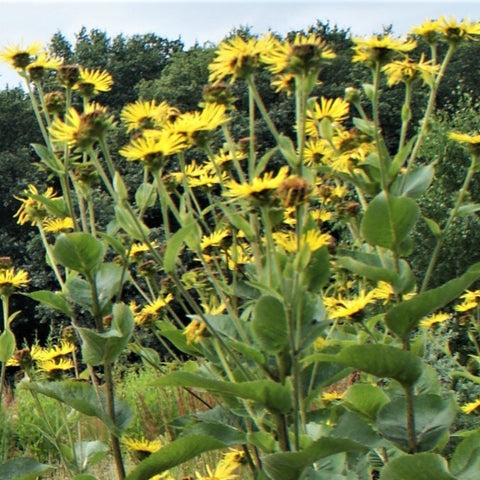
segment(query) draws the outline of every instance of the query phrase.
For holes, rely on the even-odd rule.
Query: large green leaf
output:
[[[347,391],[343,401],[344,405],[351,410],[359,413],[371,420],[375,419],[378,411],[382,406],[389,402],[389,398],[382,389],[375,385],[358,383],[354,383]]]
[[[15,336],[9,328],[6,328],[0,335],[0,362],[4,363],[8,361],[14,353],[16,348],[16,343]]]
[[[41,159],[44,164],[53,171],[58,174],[63,175],[64,171],[64,167],[62,162],[58,159],[52,151],[45,146],[40,144],[34,143],[32,146],[37,154]]]
[[[408,338],[409,334],[417,325],[419,321],[457,298],[476,280],[480,277],[480,263],[476,263],[467,270],[467,272],[460,277],[449,281],[443,285],[434,289],[426,291],[417,295],[411,299],[403,302],[395,306],[387,312],[386,318],[386,322],[389,328],[403,338]]]
[[[133,315],[129,307],[123,304],[115,304],[113,308],[113,316],[111,326],[109,330],[103,333],[99,333],[89,328],[77,327],[77,330],[83,342],[82,347],[82,352],[84,363],[95,366],[102,365],[114,362],[123,351],[127,345],[133,331],[134,323]]]
[[[297,452],[286,452],[276,453],[264,456],[262,461],[265,471],[271,480],[298,480],[303,470],[322,458],[342,452],[367,450],[367,447],[349,439],[345,438],[325,437],[317,440],[308,447],[301,451]]]
[[[192,234],[194,234],[198,227],[195,221],[191,219],[173,235],[168,240],[164,255],[164,264],[163,266],[166,273],[172,273],[174,270],[180,253],[184,244]]]
[[[309,262],[303,273],[305,285],[306,285],[309,291],[318,292],[329,279],[330,271],[330,256],[327,247],[323,247],[313,252]]]
[[[125,206],[119,204],[115,206],[115,219],[119,227],[126,231],[130,236],[136,240],[143,241],[147,238],[149,234],[149,230],[147,226],[138,218],[133,215]]]
[[[287,316],[285,306],[281,300],[271,295],[262,295],[256,303],[254,310],[254,314],[252,322],[252,331],[255,337],[262,349],[269,353],[278,353],[284,349],[288,344],[287,327]]]
[[[412,230],[419,216],[420,211],[415,201],[407,197],[388,197],[382,192],[375,197],[368,206],[361,223],[361,232],[364,239],[372,245],[384,247],[390,249],[395,250],[408,235]]]
[[[65,315],[72,316],[72,311],[69,306],[67,301],[63,294],[59,292],[54,292],[47,290],[42,290],[34,292],[23,294],[39,302],[65,314]]]
[[[34,459],[29,457],[18,457],[20,458],[15,458],[1,465],[0,466],[0,480],[34,480],[40,476],[55,469],[51,466],[40,463]]]
[[[221,449],[227,446],[225,443],[209,435],[193,435],[176,439],[165,446],[158,451],[152,454],[133,469],[127,476],[125,480],[150,480],[154,475],[159,474],[173,467],[181,464],[191,459],[204,452]]]
[[[124,279],[123,277],[124,273],[121,266],[114,263],[103,263],[95,274],[95,282],[98,300],[101,311],[105,315],[109,313],[104,309],[115,294],[117,294]]]
[[[415,427],[415,433],[416,445],[419,451],[426,451],[433,450],[439,443],[447,432],[455,417],[456,413],[455,405],[452,401],[443,399],[437,395],[426,394],[414,397]],[[392,442],[397,446],[405,451],[409,451],[409,444],[407,424],[407,413],[405,399],[401,397],[393,400],[385,405],[379,410],[376,422],[377,427],[382,436]]]
[[[461,480],[478,480],[480,473],[480,429],[478,429],[473,433],[472,433],[462,440],[455,450],[455,451],[450,461],[450,471]]]
[[[56,242],[53,248],[53,253],[57,262],[70,269],[87,275],[91,275],[100,267],[105,251],[103,244],[92,235],[81,232],[73,232],[75,233],[60,234],[57,238]]]
[[[132,420],[133,414],[129,406],[123,400],[115,398],[115,420],[111,419],[106,412],[106,399],[104,394],[100,391],[100,396],[93,386],[87,383],[72,381],[74,380],[65,380],[61,382],[23,382],[19,384],[19,388],[31,390],[57,400],[88,416],[94,416],[100,419],[114,434],[118,435]]]
[[[157,386],[173,386],[194,387],[201,388],[213,393],[237,396],[242,399],[251,400],[259,404],[273,412],[282,413],[286,413],[290,412],[292,405],[291,393],[289,388],[269,380],[262,380],[237,383],[213,379],[202,375],[186,372],[173,372],[157,379],[152,383]]]
[[[381,472],[380,480],[459,480],[448,472],[448,468],[446,460],[438,454],[428,453],[420,453],[413,455],[406,455],[395,458],[384,467]]]
[[[350,345],[344,348],[338,354],[332,354],[320,353],[312,355],[305,360],[307,361],[332,362],[351,367],[371,374],[381,378],[385,377],[394,379],[405,386],[413,385],[418,379],[422,372],[422,361],[417,356],[410,352],[399,349],[392,346],[380,344],[370,344],[368,345]]]

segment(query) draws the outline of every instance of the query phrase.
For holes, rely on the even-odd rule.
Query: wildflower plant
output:
[[[48,110],[40,76],[29,74],[29,65],[43,58],[36,45],[24,50],[6,49],[3,55],[25,79],[45,142],[34,147],[44,166],[57,178],[62,192],[41,194],[33,185],[19,198],[22,204],[17,215],[21,223],[30,222],[40,229],[49,262],[59,282],[59,292],[39,291],[28,295],[68,316],[80,341],[85,374],[92,382],[44,382],[27,378],[22,387],[51,397],[83,414],[96,416],[110,429],[110,446],[119,480],[171,478],[171,469],[207,451],[237,447],[242,450],[196,478],[296,480],[302,478],[346,478],[417,479],[419,470],[437,478],[471,479],[476,465],[470,462],[480,432],[469,431],[448,459],[442,456],[454,417],[461,411],[450,392],[444,393],[422,354],[427,330],[447,321],[443,308],[460,298],[459,309],[479,299],[463,293],[480,277],[480,264],[472,265],[463,275],[431,290],[429,286],[445,236],[465,202],[471,180],[478,169],[478,134],[453,132],[450,139],[465,145],[473,158],[464,183],[443,225],[422,213],[418,201],[435,179],[434,163],[418,165],[417,159],[443,74],[459,43],[479,37],[479,24],[442,19],[417,27],[409,37],[401,40],[390,35],[354,39],[354,60],[371,71],[372,83],[346,88],[345,98],[310,98],[334,52],[318,36],[298,34],[291,42],[271,35],[246,39],[237,36],[220,44],[210,69],[211,86],[199,111],[182,113],[168,104],[138,101],[123,108],[118,120],[94,100],[97,93],[108,91],[113,80],[107,72],[47,62],[59,82],[65,107]],[[133,442],[122,436],[130,417],[129,409],[115,395],[113,369],[121,354],[129,349],[159,371],[155,386],[181,387],[198,396],[204,390],[217,400],[204,411],[182,420],[179,436],[165,444],[148,438],[148,456],[127,472],[123,448]],[[296,113],[293,139],[280,132],[270,117],[254,82],[259,68],[272,74],[272,85],[293,95]],[[379,107],[381,79],[389,86],[401,83],[406,87],[397,146],[388,149],[382,135]],[[210,94],[225,83],[245,82],[248,88],[250,133],[246,143],[233,137],[231,103],[216,103],[221,96]],[[414,246],[410,235],[420,219],[426,222],[437,242],[424,278],[415,278],[407,258]],[[79,168],[94,172],[112,201],[114,214],[107,226],[98,224],[88,182],[80,186]],[[411,91],[420,85],[430,90],[424,118],[411,137]],[[275,146],[260,152],[255,137],[256,111],[268,127]],[[117,167],[123,161],[133,162],[144,172],[141,185],[127,185]],[[117,153],[109,151],[108,134],[119,127],[133,136]],[[147,335],[155,336],[174,360],[168,365],[158,352],[140,342]],[[157,211],[161,217],[160,234],[145,224],[146,211]],[[430,47],[430,57],[416,55],[417,37],[424,37]],[[348,237],[334,238],[330,229],[334,221],[345,226]],[[478,347],[478,318],[468,323],[473,343]],[[82,442],[70,448],[66,461],[87,446]],[[478,407],[478,401],[463,406],[463,412],[473,413]],[[135,300],[126,299],[126,285],[137,291]],[[439,41],[447,44],[446,56],[439,58]],[[85,471],[69,467],[69,479]],[[478,384],[477,375],[458,372]],[[224,134],[224,144],[218,149],[218,133]]]

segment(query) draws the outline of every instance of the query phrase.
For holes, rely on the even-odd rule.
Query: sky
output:
[[[0,49],[13,45],[26,45],[35,41],[48,42],[54,33],[59,31],[73,44],[76,35],[84,25],[88,30],[95,28],[106,32],[110,38],[120,34],[127,36],[152,32],[170,40],[181,39],[188,48],[195,43],[217,42],[234,29],[241,26],[250,26],[253,33],[264,33],[269,30],[282,34],[295,30],[303,29],[320,21],[348,29],[356,36],[370,35],[382,31],[383,26],[393,25],[394,34],[404,35],[410,27],[420,24],[427,19],[434,19],[444,15],[461,19],[480,20],[480,4],[479,0],[461,1],[448,0],[398,1],[391,0],[375,1],[353,0],[242,0],[205,1],[201,0],[74,0],[51,1],[41,0],[0,0],[0,11],[2,27],[0,31]],[[17,86],[21,80],[8,65],[0,63],[0,88]]]

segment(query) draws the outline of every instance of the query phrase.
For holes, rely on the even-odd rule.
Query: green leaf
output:
[[[134,323],[133,315],[129,307],[123,304],[115,304],[113,308],[113,317],[111,326],[109,330],[103,333],[98,333],[90,329],[77,326],[77,330],[83,342],[82,347],[82,354],[84,362],[90,365],[95,366],[113,363],[123,351],[127,345],[133,331]]]
[[[163,266],[166,273],[173,273],[181,250],[188,237],[198,228],[194,220],[191,220],[174,234],[168,240],[164,255],[164,264]]]
[[[74,276],[69,278],[66,284],[66,288],[69,299],[73,302],[77,304],[82,306],[91,312],[93,307],[92,294],[91,289],[87,281],[82,279],[77,276]]]
[[[311,253],[311,257],[309,262],[303,273],[304,278],[304,282],[309,291],[314,292],[318,292],[325,284],[328,280],[330,275],[330,256],[327,247],[323,247]]]
[[[105,251],[103,244],[92,235],[81,232],[61,234],[57,237],[56,243],[53,248],[53,253],[57,262],[70,269],[87,275],[91,275],[100,267]]]
[[[280,352],[288,345],[287,328],[287,318],[285,306],[278,298],[271,295],[263,295],[257,302],[254,309],[254,314],[252,322],[252,332],[260,345],[266,352],[274,354]]]
[[[416,135],[409,140],[395,156],[392,161],[388,174],[390,179],[394,179],[402,167],[405,163],[408,157],[417,138]]]
[[[378,410],[384,405],[389,402],[389,397],[377,386],[368,384],[354,383],[347,391],[346,395],[343,400],[343,404],[349,409],[362,414],[371,420],[376,418]]]
[[[438,454],[428,453],[419,453],[414,455],[406,455],[395,458],[386,465],[381,471],[380,480],[459,480],[449,473],[446,460]]]
[[[246,436],[245,432],[222,423],[201,421],[196,423],[192,426],[187,426],[182,433],[189,436],[194,435],[207,435],[217,439],[226,445],[234,446],[235,445],[244,444],[246,440]]]
[[[150,480],[154,475],[159,474],[171,468],[181,464],[191,459],[204,452],[221,449],[226,446],[223,442],[209,435],[194,435],[179,438],[169,443],[158,451],[152,454],[146,459],[141,462],[128,474],[125,480]]]
[[[117,222],[119,227],[123,229],[129,235],[136,240],[143,241],[148,238],[149,233],[149,229],[138,217],[133,219],[132,215],[127,208],[119,204],[115,206],[115,218]]]
[[[359,444],[369,448],[375,448],[381,445],[383,441],[381,437],[374,430],[369,423],[357,414],[352,412],[347,411],[340,417],[331,433],[331,436],[345,438],[356,442]]]
[[[480,469],[480,429],[479,429],[469,435],[460,442],[450,460],[450,471],[461,480],[478,480]]]
[[[415,355],[410,352],[399,349],[392,346],[380,344],[371,344],[367,345],[351,345],[344,348],[337,354],[330,354],[320,353],[312,355],[304,361],[332,362],[351,367],[371,374],[381,378],[392,378],[405,386],[413,385],[418,379],[422,372],[422,361]]]
[[[63,313],[68,316],[72,316],[72,311],[69,306],[67,300],[61,292],[54,292],[47,290],[42,290],[34,292],[22,294],[28,297],[43,304]]]
[[[76,443],[75,446],[75,456],[79,464],[81,471],[86,471],[87,468],[94,465],[100,461],[105,457],[109,450],[106,445],[99,441],[84,441],[86,442]]]
[[[433,181],[435,171],[433,165],[421,166],[417,169],[408,173],[407,177],[400,176],[397,181],[398,187],[392,186],[392,193],[413,198],[417,198],[424,194]],[[401,182],[404,182],[402,187],[400,188]]]
[[[467,203],[460,206],[457,211],[457,216],[459,217],[463,217],[471,215],[479,211],[480,211],[480,204],[471,203]]]
[[[16,347],[16,343],[14,335],[9,328],[6,328],[0,336],[0,362],[5,363],[11,358],[15,351]]]
[[[439,443],[447,432],[455,417],[456,411],[453,401],[443,399],[437,395],[426,394],[414,397],[415,427],[415,438],[418,451],[426,451],[433,450]],[[379,410],[376,422],[377,427],[381,435],[392,442],[397,446],[405,451],[409,450],[406,403],[404,397],[400,397],[386,404]]]
[[[440,237],[441,233],[441,229],[437,222],[427,217],[423,216],[422,219],[423,219],[434,236],[434,237],[438,239]]]
[[[413,228],[419,216],[419,208],[413,199],[406,197],[396,197],[390,196],[388,199],[383,192],[375,197],[368,206],[361,223],[361,233],[365,240],[372,245],[383,247],[394,250],[406,238]]]
[[[410,299],[395,306],[387,312],[386,317],[387,326],[394,332],[403,338],[407,338],[412,330],[415,328],[420,320],[446,305],[457,298],[476,280],[480,277],[480,263],[476,263],[469,268],[465,274],[455,279],[449,281],[443,285],[434,289],[423,292]]]
[[[137,206],[141,211],[154,206],[157,198],[156,190],[153,184],[147,183],[142,183],[137,190],[135,194],[135,201]]]
[[[62,163],[54,154],[54,153],[45,146],[40,144],[32,144],[33,148],[44,164],[50,169],[58,174],[63,175],[64,173],[64,167]]]
[[[79,474],[74,476],[72,480],[99,480],[98,478],[92,475],[88,474]]]
[[[325,437],[319,439],[303,450],[299,452],[282,452],[264,456],[262,461],[266,474],[273,480],[298,480],[304,469],[310,466],[317,461],[323,458],[342,452],[367,450],[365,446],[346,438]]]
[[[156,386],[173,386],[194,387],[203,389],[210,392],[218,394],[233,395],[244,399],[253,401],[273,412],[278,413],[287,413],[291,411],[292,405],[292,401],[290,389],[286,386],[267,380],[252,381],[236,383],[214,379],[198,374],[186,372],[174,372],[156,379],[152,384]]]
[[[21,382],[18,387],[19,388],[33,391],[57,400],[88,416],[93,416],[99,418],[109,429],[114,434],[119,435],[123,429],[127,427],[133,418],[133,414],[130,408],[122,399],[115,398],[115,420],[111,419],[105,410],[106,406],[106,398],[104,392],[97,392],[93,386],[87,383],[70,380],[65,380],[61,382]]]
[[[122,283],[124,274],[122,266],[114,263],[103,263],[95,274],[95,282],[99,305],[103,315],[110,313],[104,310],[105,308],[115,294],[116,294],[120,291],[120,287]]]
[[[352,119],[354,125],[361,131],[369,136],[373,138],[375,135],[375,126],[373,122],[368,120],[365,120],[361,118],[357,117],[356,117]]]
[[[15,458],[1,465],[0,466],[0,480],[34,480],[41,475],[51,472],[54,468],[52,466],[40,463],[34,459],[29,457],[18,457],[20,458]]]
[[[253,445],[258,448],[261,452],[268,453],[273,453],[278,450],[278,446],[273,434],[268,433],[264,431],[257,432],[247,433],[247,442]]]

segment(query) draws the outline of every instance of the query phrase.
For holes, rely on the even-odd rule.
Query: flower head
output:
[[[204,337],[206,329],[206,324],[198,319],[193,319],[184,330],[183,332],[186,338],[187,344],[197,343],[201,341]]]
[[[443,35],[446,42],[455,46],[465,41],[468,41],[473,39],[477,39],[480,34],[480,22],[475,22],[471,23],[469,19],[465,19],[461,21],[457,21],[455,18],[451,17],[447,19],[444,15],[438,19],[438,26]]]
[[[158,128],[175,119],[180,113],[179,109],[169,106],[167,102],[162,102],[158,105],[155,100],[150,101],[139,101],[126,105],[121,112],[120,117],[126,126],[128,131]]]
[[[53,142],[66,143],[83,151],[91,147],[96,141],[100,140],[113,125],[113,117],[109,115],[106,108],[96,103],[89,103],[82,114],[78,113],[76,109],[72,107],[68,111],[64,120],[57,118],[53,121],[49,129]]]
[[[459,143],[463,144],[466,149],[474,156],[480,156],[480,134],[471,135],[467,134],[454,132],[449,132],[449,138]]]
[[[410,83],[419,78],[423,80],[425,84],[432,86],[434,81],[435,76],[438,72],[440,67],[439,65],[433,65],[429,62],[424,60],[424,56],[422,55],[421,59],[417,62],[407,58],[403,60],[395,60],[385,65],[382,70],[386,73],[388,79],[387,82],[389,86],[391,86],[401,82]]]
[[[365,293],[363,290],[359,295],[354,297],[345,299],[340,296],[339,298],[324,298],[325,306],[329,314],[329,318],[333,319],[353,317],[367,306],[375,301],[375,296],[371,292]]]
[[[32,225],[37,225],[46,218],[47,218],[49,214],[45,205],[42,201],[42,197],[48,200],[60,200],[60,197],[56,197],[52,187],[48,187],[44,193],[40,195],[37,189],[34,185],[29,185],[27,189],[23,193],[24,197],[19,197],[15,196],[16,199],[21,201],[23,203],[13,217],[18,217],[17,223],[23,225],[28,222]]]
[[[150,304],[143,307],[139,312],[134,314],[134,319],[137,324],[141,325],[145,325],[151,322],[159,317],[160,313],[173,299],[173,296],[170,292],[165,298],[161,297],[158,298]]]
[[[183,150],[186,146],[184,137],[180,134],[163,130],[155,133],[151,132],[149,135],[137,137],[130,142],[130,144],[120,149],[119,153],[130,161],[140,160],[146,167],[155,170],[161,168],[165,162],[165,158]]]
[[[25,47],[21,45],[12,45],[4,48],[4,49],[0,54],[0,58],[7,62],[14,68],[18,70],[25,70],[29,64],[35,61],[35,57],[41,52],[43,47],[40,42],[35,42]]]
[[[226,190],[224,193],[225,196],[233,198],[246,198],[251,200],[255,203],[260,203],[262,204],[270,202],[273,194],[287,177],[288,175],[288,167],[283,165],[276,175],[272,172],[268,172],[262,177],[256,177],[249,183],[237,183],[234,179],[225,184]]]
[[[477,410],[480,406],[480,398],[478,398],[478,399],[472,402],[470,402],[462,406],[461,409],[464,413],[469,414]]]
[[[416,41],[409,39],[406,40],[393,38],[391,35],[380,36],[376,35],[369,38],[354,38],[355,43],[353,61],[356,62],[365,62],[368,66],[372,67],[377,63],[383,65],[391,61],[395,54],[404,54],[409,52],[415,48],[417,44]]]
[[[30,63],[26,68],[28,76],[31,81],[42,81],[49,70],[56,70],[62,64],[62,60],[57,57],[51,56],[45,52],[41,52],[34,61]]]
[[[101,92],[106,92],[110,90],[113,83],[112,75],[106,71],[88,69],[80,67],[78,79],[73,88],[79,92],[83,96],[89,99]]]
[[[59,218],[47,219],[43,220],[42,225],[42,229],[47,232],[54,233],[59,233],[68,231],[74,229],[74,223],[72,217],[65,217],[63,218]]]
[[[277,74],[285,74],[302,75],[317,74],[320,68],[334,59],[336,55],[326,44],[321,38],[314,34],[306,35],[298,33],[293,42],[286,41],[282,42],[272,39],[270,43],[270,48],[264,50],[261,56],[261,60],[266,64],[271,72]]]
[[[448,321],[451,317],[452,316],[447,313],[441,312],[438,313],[430,316],[420,321],[419,326],[425,328],[430,328],[438,324],[444,323],[444,322]]]
[[[24,270],[19,270],[17,271],[12,267],[0,270],[0,295],[4,295],[7,296],[12,294],[17,289],[21,288],[29,283],[28,273]]]
[[[258,40],[255,38],[250,38],[246,40],[239,36],[221,42],[217,48],[215,58],[209,66],[210,74],[209,81],[214,84],[221,82],[230,76],[230,82],[234,82],[238,78],[245,78],[254,72],[258,66],[260,54],[265,50],[266,46],[265,40]]]
[[[328,99],[324,97],[321,97],[320,102],[315,102],[313,109],[309,109],[307,112],[306,131],[307,135],[314,136],[318,136],[318,123],[325,118],[329,120],[331,123],[336,124],[340,123],[348,118],[350,105],[347,101],[341,98],[332,99]]]

